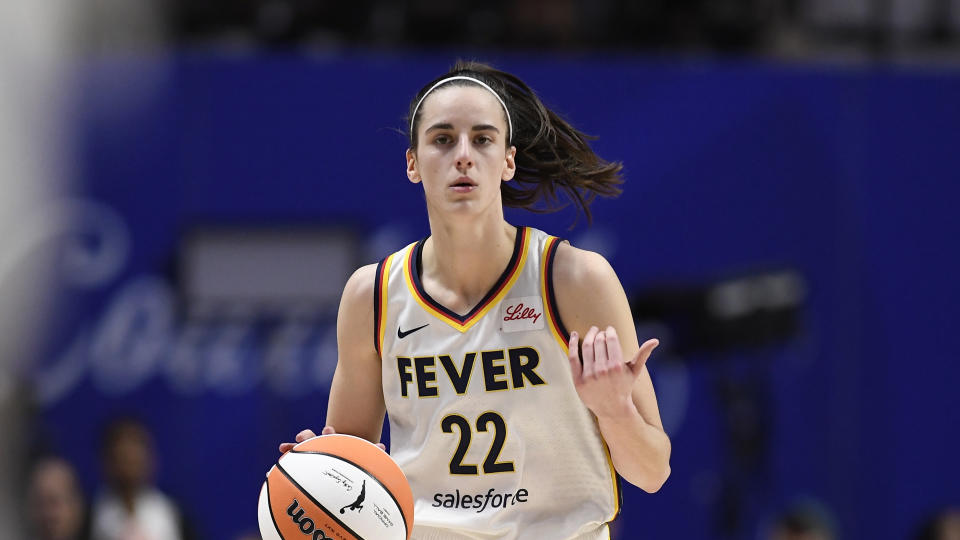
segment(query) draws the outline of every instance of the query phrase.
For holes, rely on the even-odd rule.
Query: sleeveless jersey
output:
[[[596,420],[575,391],[566,351],[569,336],[558,316],[550,271],[559,240],[538,230],[519,226],[511,261],[492,289],[468,314],[460,316],[439,304],[424,291],[420,278],[423,239],[383,259],[377,267],[375,295],[375,345],[382,359],[382,386],[390,425],[391,453],[409,479],[415,500],[415,540],[540,538],[549,540],[610,538],[608,524],[619,512],[619,483]]]

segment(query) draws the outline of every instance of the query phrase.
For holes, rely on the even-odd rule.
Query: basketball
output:
[[[260,493],[258,514],[259,526],[263,540],[324,539],[351,540],[409,540],[413,525],[413,497],[408,481],[399,467],[384,451],[366,440],[349,435],[332,434],[315,437],[304,441],[282,456],[268,472]]]

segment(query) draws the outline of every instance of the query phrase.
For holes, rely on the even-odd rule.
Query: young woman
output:
[[[609,263],[598,254],[576,248],[545,233],[505,222],[503,205],[531,208],[540,203],[556,203],[558,190],[566,193],[589,218],[589,203],[595,195],[617,195],[621,165],[600,160],[587,145],[582,134],[545,107],[530,88],[514,76],[479,63],[458,63],[450,72],[426,85],[411,102],[407,177],[424,188],[431,235],[355,273],[346,284],[338,317],[339,358],[331,389],[324,434],[337,431],[379,442],[385,414],[389,413],[392,455],[409,478],[416,502],[414,539],[609,539],[609,523],[619,511],[618,475],[649,492],[657,491],[669,475],[670,442],[662,427],[655,395],[645,363],[658,342],[652,339],[639,346],[625,292]],[[298,442],[315,435],[307,429],[296,436]]]

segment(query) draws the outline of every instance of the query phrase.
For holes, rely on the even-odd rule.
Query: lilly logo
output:
[[[538,296],[525,297],[508,299],[502,304],[501,311],[502,322],[501,326],[502,332],[517,332],[544,329],[544,311],[542,299]]]

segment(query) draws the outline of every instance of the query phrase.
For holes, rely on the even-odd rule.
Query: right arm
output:
[[[374,346],[374,292],[377,264],[372,264],[359,268],[346,283],[339,308],[337,324],[338,360],[331,387],[327,409],[326,426],[335,426],[337,432],[361,437],[375,443],[379,442],[385,416],[385,405],[381,382],[381,359]]]
[[[322,435],[335,432],[354,435],[378,444],[381,435],[385,414],[385,406],[381,383],[381,361],[374,345],[374,292],[377,264],[360,267],[345,284],[337,317],[338,360],[329,395],[326,420]],[[314,436],[314,431],[304,430],[297,435],[295,439],[298,443]],[[294,447],[294,443],[282,443],[279,449],[282,454]]]

